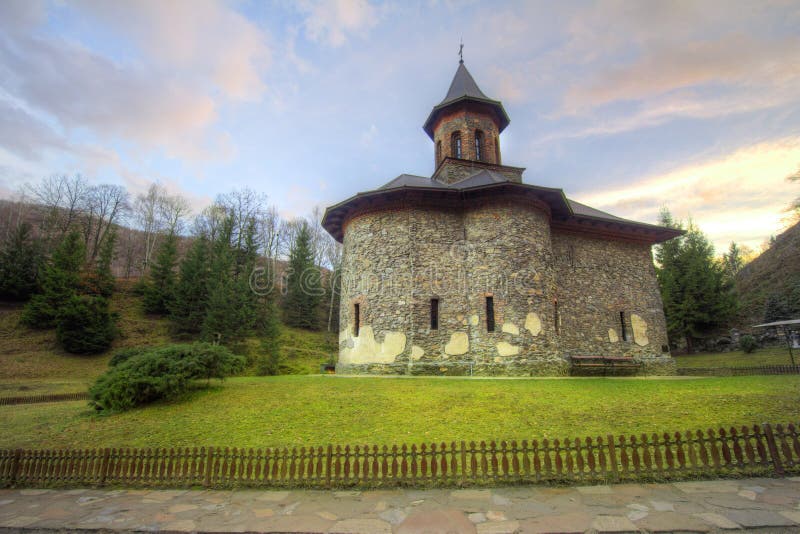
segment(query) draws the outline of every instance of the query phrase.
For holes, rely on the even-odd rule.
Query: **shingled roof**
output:
[[[327,209],[322,224],[335,239],[341,241],[343,237],[343,222],[365,202],[370,203],[411,192],[415,192],[426,196],[435,194],[442,198],[458,195],[469,195],[479,192],[485,193],[506,191],[522,197],[538,198],[549,206],[554,224],[588,233],[596,232],[602,227],[603,231],[651,243],[661,242],[681,234],[683,232],[660,226],[626,219],[612,215],[567,198],[562,189],[539,186],[511,181],[504,175],[488,169],[480,169],[463,180],[448,184],[428,177],[406,174],[400,175],[376,190],[361,192],[346,200]]]
[[[495,109],[499,120],[498,129],[501,133],[510,122],[510,120],[501,102],[489,98],[483,93],[465,66],[463,62],[459,62],[459,65],[445,97],[439,104],[434,107],[425,122],[423,128],[430,137],[433,138],[433,125],[438,114],[444,109],[455,104],[472,101],[487,104]]]

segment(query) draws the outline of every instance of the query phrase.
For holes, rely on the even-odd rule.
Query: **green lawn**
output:
[[[753,353],[747,354],[741,351],[734,351],[726,353],[706,353],[675,356],[678,368],[721,367],[743,367],[765,365],[789,365],[791,362],[787,346],[756,349]],[[794,350],[795,362],[800,363],[800,351]]]
[[[72,402],[0,407],[0,447],[199,446],[203,445],[248,446],[319,445],[330,443],[384,444],[459,440],[552,438],[706,428],[723,425],[797,421],[800,402],[800,377],[792,376],[667,379],[610,378],[517,380],[424,378],[352,378],[317,376],[285,376],[261,378],[248,377],[231,379],[208,390],[195,391],[186,398],[110,416],[97,416],[82,402]]]

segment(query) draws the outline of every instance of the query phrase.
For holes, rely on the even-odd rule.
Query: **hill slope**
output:
[[[742,269],[736,278],[736,286],[740,296],[741,307],[737,323],[738,327],[745,329],[754,324],[763,322],[766,300],[771,294],[778,293],[788,295],[800,282],[800,222],[778,235],[774,244],[757,258]]]

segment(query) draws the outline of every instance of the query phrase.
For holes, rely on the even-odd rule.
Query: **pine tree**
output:
[[[108,302],[104,297],[86,295],[78,296],[73,294],[58,313],[56,335],[59,342],[67,352],[79,354],[91,354],[103,352],[109,348],[117,333],[114,314],[110,312]]]
[[[261,353],[258,358],[256,364],[256,371],[258,375],[276,375],[280,373],[281,356],[280,353],[280,326],[279,313],[272,299],[268,298],[264,304],[262,320],[262,325],[260,330],[261,338]]]
[[[199,333],[202,329],[208,306],[209,266],[210,245],[206,236],[200,236],[194,242],[180,265],[178,279],[175,290],[175,298],[170,308],[170,316],[177,331],[189,333]]]
[[[311,237],[307,222],[303,222],[291,249],[288,268],[287,291],[284,301],[284,315],[286,323],[291,326],[315,330],[319,327],[319,306],[323,293],[320,280],[320,273],[313,260],[314,254],[311,245]]]
[[[744,266],[744,260],[741,249],[734,241],[732,241],[727,252],[723,256],[723,266],[726,274],[729,278],[733,279]]]
[[[766,299],[764,321],[766,323],[793,319],[793,315],[789,300],[785,294],[773,293]]]
[[[38,287],[39,270],[43,261],[42,249],[39,240],[33,237],[30,224],[24,222],[19,225],[4,244],[0,256],[0,297],[15,300],[27,300],[35,293]]]
[[[737,304],[731,281],[725,274],[724,270],[714,259],[714,250],[707,238],[695,225],[690,222],[685,235],[673,239],[659,246],[656,252],[657,272],[669,335],[672,340],[684,338],[690,353],[693,347],[693,338],[699,337],[716,327],[724,324],[735,313]],[[660,224],[681,230],[682,226],[679,222],[674,221],[668,211],[662,211]]]
[[[175,269],[177,261],[177,236],[173,233],[169,233],[160,246],[154,263],[151,268],[149,281],[145,287],[143,300],[144,308],[147,313],[160,314],[168,314],[175,297],[176,278]]]
[[[22,316],[22,322],[34,328],[50,328],[55,326],[58,313],[70,298],[76,294],[80,285],[80,273],[85,261],[85,248],[83,240],[79,233],[73,230],[66,234],[57,247],[48,263],[43,270],[41,281],[41,293],[34,295],[24,309]]]

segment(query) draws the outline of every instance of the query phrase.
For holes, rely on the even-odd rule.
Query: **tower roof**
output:
[[[500,101],[492,100],[483,93],[461,60],[458,67],[445,98],[437,105],[432,110],[425,122],[423,128],[430,137],[433,138],[433,128],[436,118],[441,111],[450,106],[457,103],[471,101],[483,103],[493,107],[497,114],[499,120],[498,129],[500,132],[509,124],[510,120]]]

